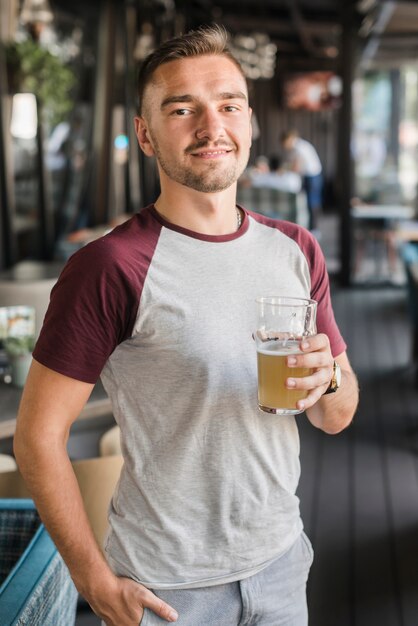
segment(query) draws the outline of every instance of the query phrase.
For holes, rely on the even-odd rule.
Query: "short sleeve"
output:
[[[33,354],[34,358],[42,364],[58,372],[81,381],[92,383],[96,382],[107,360],[118,344],[131,335],[138,307],[138,297],[126,276],[118,260],[118,252],[103,238],[76,252],[69,260],[51,293],[51,298],[42,329]]]
[[[295,242],[305,257],[308,266],[310,277],[310,297],[317,301],[317,331],[328,336],[332,353],[334,357],[344,352],[347,347],[336,322],[331,300],[329,277],[323,253],[315,237],[307,230],[299,225],[282,220],[275,220],[250,212],[257,221],[279,230]]]
[[[317,329],[319,333],[323,333],[328,336],[333,356],[337,356],[346,350],[346,344],[340,332],[336,322],[331,299],[329,278],[323,253],[319,245],[314,237],[310,234],[311,240],[310,245],[307,251],[307,256],[311,274],[311,298],[317,301],[318,305],[317,310]]]

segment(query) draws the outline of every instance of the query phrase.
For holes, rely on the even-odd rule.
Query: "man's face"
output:
[[[296,137],[292,136],[287,138],[283,141],[283,146],[285,150],[291,150],[294,148],[295,144],[295,138]]]
[[[138,139],[141,147],[148,156],[155,155],[158,161],[162,185],[173,181],[201,192],[212,193],[222,191],[234,184],[247,165],[251,141],[251,111],[249,107],[245,80],[233,62],[224,56],[207,55],[168,62],[158,68],[145,91],[142,117],[135,120]]]

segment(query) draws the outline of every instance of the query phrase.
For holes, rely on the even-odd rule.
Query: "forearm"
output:
[[[337,434],[349,425],[352,420],[358,404],[358,385],[356,377],[352,370],[342,369],[341,385],[335,393],[323,395],[315,404],[306,411],[308,418],[314,426],[329,434]]]
[[[79,487],[66,451],[65,442],[56,442],[43,435],[41,443],[40,437],[17,436],[15,446],[15,451],[17,462],[42,519],[52,538],[68,567],[72,577],[80,593],[90,601],[94,595],[94,590],[100,580],[101,585],[111,584],[114,576],[107,564],[95,538],[85,511]]]

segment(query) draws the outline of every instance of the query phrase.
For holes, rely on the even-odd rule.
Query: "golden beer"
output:
[[[293,367],[291,368],[287,366],[287,357],[293,354],[300,354],[299,346],[299,342],[295,341],[288,341],[285,346],[280,342],[274,343],[257,350],[258,374],[258,395],[259,405],[264,411],[276,413],[300,413],[295,404],[300,400],[305,398],[308,394],[308,390],[300,390],[290,389],[286,387],[286,379],[290,377],[296,378],[309,376],[312,372],[311,368]]]

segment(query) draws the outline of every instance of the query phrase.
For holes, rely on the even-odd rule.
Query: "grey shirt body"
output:
[[[302,530],[298,499],[295,494],[300,474],[298,430],[294,416],[276,417],[258,410],[255,344],[251,336],[255,328],[255,299],[261,295],[312,297],[318,300],[318,331],[329,335],[334,356],[346,349],[335,323],[329,297],[329,286],[323,256],[311,234],[292,224],[269,220],[248,212],[238,233],[221,237],[208,237],[169,225],[150,207],[121,229],[116,229],[97,246],[105,262],[97,295],[95,323],[103,326],[89,347],[97,363],[90,373],[93,378],[99,370],[113,406],[115,418],[120,427],[124,466],[109,512],[110,529],[105,548],[110,564],[117,574],[133,578],[151,588],[188,588],[219,584],[251,576],[290,548]],[[47,331],[55,325],[52,313],[37,350],[37,358],[45,363]],[[110,321],[125,327],[107,335],[107,342],[115,342],[109,355],[102,346]],[[74,260],[68,281],[94,252],[94,247]],[[82,365],[78,378],[86,380],[88,365]]]

